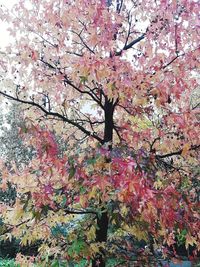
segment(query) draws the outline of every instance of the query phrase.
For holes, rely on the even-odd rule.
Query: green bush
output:
[[[15,263],[14,260],[6,259],[0,259],[0,267],[21,267]]]

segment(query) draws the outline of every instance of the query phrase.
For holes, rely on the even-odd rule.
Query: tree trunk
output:
[[[110,142],[109,146],[108,147],[110,151],[112,149],[113,131],[114,124],[113,119],[114,107],[113,102],[109,100],[106,97],[105,106],[104,104],[105,119],[104,138],[104,143]],[[97,220],[96,240],[96,242],[106,242],[107,240],[107,236],[108,226],[109,222],[108,213],[104,211],[104,212],[101,213],[101,217],[98,217]],[[92,262],[92,267],[105,267],[106,265],[105,258],[102,251],[102,253],[98,253]],[[110,161],[109,157],[108,159],[107,157],[106,161]]]
[[[97,227],[98,227],[96,231],[96,242],[106,242],[107,240],[108,221],[108,216],[107,212],[102,212],[101,217],[99,218],[97,218]],[[102,254],[98,253],[94,259],[92,263],[92,267],[105,267],[105,259],[102,251]]]

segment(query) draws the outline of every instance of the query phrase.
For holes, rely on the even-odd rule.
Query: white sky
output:
[[[9,35],[7,31],[6,30],[6,24],[5,24],[1,22],[0,27],[0,50],[6,46],[8,44],[9,40]],[[0,5],[2,5],[10,9],[16,2],[17,4],[17,0],[0,0]]]
[[[10,8],[14,5],[13,4],[17,2],[17,0],[0,0],[0,5],[3,5],[9,8]]]

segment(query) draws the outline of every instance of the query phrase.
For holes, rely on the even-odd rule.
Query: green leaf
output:
[[[88,159],[87,162],[88,165],[92,164],[92,165],[96,163],[96,159],[94,158],[90,158],[92,159]]]
[[[88,81],[88,77],[84,76],[80,76],[80,82],[84,84],[86,84],[84,83]]]
[[[72,166],[69,171],[69,179],[70,179],[74,176],[75,172],[75,170],[74,166]]]
[[[64,195],[60,205],[61,205],[61,206],[63,209],[66,205],[67,197]]]
[[[58,260],[57,260],[53,261],[53,263],[51,265],[51,267],[60,267],[60,265]]]
[[[186,240],[187,231],[188,230],[184,229],[178,234],[177,238],[179,246],[180,245],[181,245],[185,244]]]
[[[35,218],[36,221],[40,220],[41,216],[41,213],[38,211],[33,210],[32,212],[33,218]]]
[[[76,255],[80,254],[80,252],[84,250],[85,246],[85,242],[82,240],[75,240],[72,244],[68,251],[69,256],[72,256],[74,254],[78,254]]]
[[[85,194],[87,192],[86,188],[82,186],[80,189],[80,194]]]

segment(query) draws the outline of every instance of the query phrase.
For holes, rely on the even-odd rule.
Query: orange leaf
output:
[[[181,154],[183,157],[186,156],[190,148],[190,144],[188,143],[186,143],[183,147]]]

